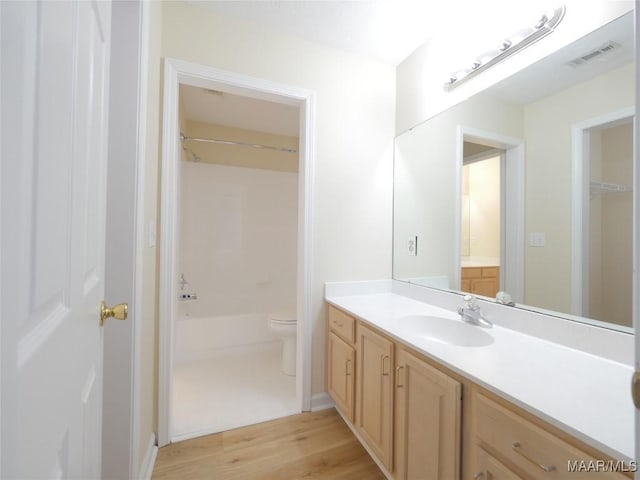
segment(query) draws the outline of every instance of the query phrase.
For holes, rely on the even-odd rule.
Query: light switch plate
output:
[[[529,246],[534,247],[544,247],[546,242],[545,233],[543,232],[531,232],[530,235],[530,239]]]

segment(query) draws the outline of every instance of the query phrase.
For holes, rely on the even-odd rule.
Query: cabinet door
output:
[[[357,330],[357,355],[356,362],[357,366],[356,385],[356,425],[361,436],[386,468],[391,472],[392,466],[393,419],[393,343],[358,323]]]
[[[472,469],[475,473],[473,477],[474,480],[522,480],[522,477],[518,476],[499,461],[484,450],[484,449],[477,447],[477,459],[476,468]]]
[[[397,356],[396,385],[395,458],[396,478],[404,480],[422,480],[426,479],[451,480],[458,480],[460,475],[461,397],[461,387],[460,383],[416,357],[400,349]]]
[[[495,297],[498,291],[498,278],[484,278],[482,279],[475,279],[470,281],[470,292],[474,294],[490,297]]]
[[[354,401],[355,385],[354,381],[355,357],[355,349],[349,345],[332,332],[330,332],[328,346],[328,391],[337,406],[347,417],[352,423],[354,420]]]

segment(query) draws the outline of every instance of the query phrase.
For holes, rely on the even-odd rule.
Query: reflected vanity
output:
[[[635,99],[633,16],[627,14],[507,79],[399,135],[396,139],[394,177],[393,279],[425,286],[494,297],[499,289],[509,292],[519,308],[529,309],[632,333],[632,188],[633,123]]]

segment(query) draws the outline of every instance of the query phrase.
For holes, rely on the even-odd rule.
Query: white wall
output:
[[[257,27],[251,24],[217,16],[199,5],[185,2],[163,2],[162,55],[316,91],[316,107],[314,142],[313,251],[312,320],[312,394],[325,392],[325,333],[326,313],[323,298],[323,286],[325,281],[389,278],[391,274],[391,202],[394,123],[395,71],[393,67]]]
[[[287,309],[295,311],[296,302],[297,182],[299,176],[295,173],[182,161],[179,244],[178,262],[180,271],[189,283],[184,292],[198,293],[197,300],[178,302],[179,313],[199,317],[214,317],[254,313],[268,313],[275,310]]]
[[[519,139],[523,133],[523,119],[521,106],[508,103],[486,96],[480,95],[460,104],[429,121],[421,124],[396,138],[396,146],[394,208],[394,278],[424,277],[427,273],[431,276],[449,278],[449,288],[457,288],[453,281],[456,276],[454,269],[454,260],[460,256],[460,250],[453,240],[460,218],[456,212],[457,195],[462,196],[462,186],[456,189],[457,173],[459,168],[457,154],[457,127],[471,128],[495,135]],[[406,246],[409,235],[418,235],[418,256],[408,256]]]

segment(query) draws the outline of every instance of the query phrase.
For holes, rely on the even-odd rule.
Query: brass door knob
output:
[[[128,304],[126,303],[119,304],[113,307],[107,307],[104,302],[101,302],[100,319],[100,326],[103,326],[106,320],[112,317],[116,319],[123,320],[127,319],[128,313]]]

